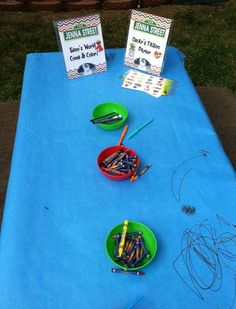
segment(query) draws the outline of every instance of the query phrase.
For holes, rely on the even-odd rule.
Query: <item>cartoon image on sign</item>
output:
[[[95,69],[95,65],[91,63],[86,63],[82,65],[81,65],[78,70],[78,73],[80,73],[84,76],[86,76],[92,74],[93,74],[93,73]]]
[[[95,49],[99,51],[97,52],[100,52],[104,50],[102,46],[102,43],[99,39],[96,43],[96,48]]]
[[[154,57],[157,59],[161,57],[162,55],[162,53],[157,51],[154,52]]]
[[[143,71],[146,71],[149,66],[150,68],[150,64],[146,59],[142,58],[138,58],[134,60],[134,64],[138,67],[136,68]]]

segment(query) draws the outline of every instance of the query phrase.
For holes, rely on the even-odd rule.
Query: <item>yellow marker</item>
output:
[[[124,223],[122,233],[121,238],[118,249],[118,256],[121,257],[122,255],[125,242],[127,232],[128,226],[128,220],[125,220]]]

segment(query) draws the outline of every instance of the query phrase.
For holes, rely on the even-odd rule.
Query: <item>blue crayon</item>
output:
[[[138,236],[142,235],[142,232],[140,231],[136,232],[133,232],[127,233],[126,237],[127,235],[127,237]]]
[[[115,260],[117,261],[119,258],[118,250],[121,237],[120,235],[116,235],[119,237],[116,237],[116,241],[115,254]]]
[[[129,156],[128,159],[137,159],[137,156]]]
[[[122,159],[121,162],[126,164],[130,166],[136,167],[136,164],[127,160]]]
[[[139,258],[137,259],[136,260],[131,266],[132,267],[138,266],[136,265],[140,263],[138,262],[142,262],[141,261],[145,256],[144,255]]]
[[[147,250],[142,238],[141,236],[140,238],[140,243],[144,251],[146,257],[149,258],[150,258],[150,254],[149,254],[148,250]]]
[[[128,168],[119,168],[118,171],[126,173],[130,173],[128,172],[132,171]]]
[[[141,271],[125,271],[121,269],[112,268],[111,272],[112,271],[114,273],[120,273],[130,275],[128,274],[139,275],[144,275],[145,273]]]

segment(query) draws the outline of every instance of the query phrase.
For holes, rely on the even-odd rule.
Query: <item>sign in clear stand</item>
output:
[[[91,15],[64,20],[54,22],[54,26],[56,31],[59,48],[63,51],[64,58],[68,79],[73,79],[105,71],[107,68],[105,54],[100,18],[100,14]]]
[[[173,20],[170,19],[149,14],[135,10],[133,10],[131,16],[129,31],[125,56],[125,65],[138,69],[157,76],[160,76],[163,70],[165,57],[166,48],[170,37],[171,27],[172,29]]]

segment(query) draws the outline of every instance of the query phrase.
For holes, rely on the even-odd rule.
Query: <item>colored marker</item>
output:
[[[128,125],[126,125],[123,130],[118,143],[117,145],[120,146],[122,143],[128,129]]]
[[[142,171],[141,170],[139,174],[135,176],[133,181],[134,181],[140,177],[142,175],[150,168],[152,164],[150,162],[149,165],[148,163]]]
[[[127,271],[120,269],[114,268],[113,267],[111,271],[114,273],[120,273],[129,275],[129,274],[141,276],[139,275],[145,275],[145,273],[141,271],[128,271],[127,269]]]
[[[128,139],[130,139],[145,127],[153,121],[153,119],[151,119],[145,123],[138,128],[132,133],[128,136]]]
[[[125,243],[126,237],[128,226],[128,220],[125,220],[123,226],[123,228],[121,238],[119,245],[118,252],[119,257],[121,257],[123,252],[123,250]]]
[[[107,123],[120,120],[122,119],[122,115],[117,115],[111,118],[105,118],[98,120],[94,121],[93,124]]]
[[[118,113],[117,112],[113,112],[108,114],[107,114],[100,117],[95,118],[90,120],[92,122],[102,119],[112,117],[118,115]]]

